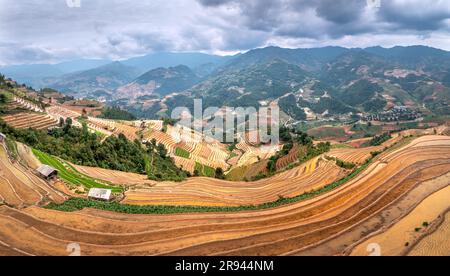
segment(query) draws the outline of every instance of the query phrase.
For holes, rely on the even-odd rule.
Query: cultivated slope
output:
[[[81,255],[158,255],[162,254],[177,255],[264,255],[303,254],[341,254],[348,245],[361,239],[383,226],[383,221],[367,225],[366,223],[388,208],[397,205],[405,195],[412,192],[428,180],[437,178],[450,172],[450,137],[436,136],[426,136],[415,140],[407,145],[383,154],[362,173],[357,177],[336,189],[308,200],[276,208],[250,212],[159,215],[132,215],[113,213],[95,210],[87,210],[71,213],[64,213],[32,207],[20,211],[4,206],[0,208],[0,254],[67,255],[66,246],[74,241],[81,245]],[[424,200],[418,197],[411,204]],[[285,182],[295,176],[286,176]],[[440,183],[443,187],[449,183]]]

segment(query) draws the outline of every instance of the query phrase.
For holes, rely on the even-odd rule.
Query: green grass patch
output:
[[[54,157],[33,148],[34,155],[38,158],[41,163],[48,165],[58,170],[58,176],[65,182],[70,185],[83,186],[89,189],[96,188],[111,189],[113,193],[120,193],[124,191],[121,187],[111,186],[109,183],[95,179],[80,173],[71,165],[59,159]]]
[[[352,149],[353,147],[347,144],[335,144],[330,147],[333,149]]]
[[[14,140],[7,138],[5,142],[6,142],[6,147],[7,145],[8,152],[10,156],[13,160],[17,160],[18,158],[18,153],[17,146]]]
[[[184,159],[189,159],[190,157],[190,153],[187,151],[181,148],[176,148],[175,151],[175,155],[179,157],[186,158]]]
[[[198,176],[202,176],[214,178],[215,176],[215,169],[211,167],[201,164],[197,162],[196,161],[195,170],[199,172],[200,175]]]

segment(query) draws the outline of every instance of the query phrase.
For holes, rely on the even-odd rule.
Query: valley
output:
[[[447,88],[437,85],[437,79],[415,79],[428,74],[421,71],[394,69],[384,72],[361,64],[353,75],[344,70],[367,58],[373,62],[372,53],[339,50],[325,77],[294,58],[287,63],[282,49],[268,48],[232,59],[218,71],[199,77],[187,66],[154,69],[128,84],[124,80],[117,89],[105,82],[104,98],[91,97],[88,86],[73,88],[82,95],[48,89],[37,91],[2,76],[0,126],[2,137],[0,154],[0,255],[67,255],[67,245],[79,244],[83,255],[155,255],[188,256],[370,255],[373,243],[380,247],[383,255],[443,255],[448,249],[438,244],[446,232],[449,205],[446,200],[450,169],[450,126],[446,109]],[[243,133],[234,133],[234,142],[224,143],[165,115],[181,104],[188,105],[196,97],[201,97],[207,108],[220,102],[219,118],[228,106],[249,105],[280,107],[282,115],[278,123],[280,138],[275,144],[261,142],[261,133],[245,128]],[[92,198],[93,189],[111,190],[111,200],[103,201]],[[393,80],[407,81],[411,76],[416,86],[413,95]],[[42,177],[38,170],[45,165],[57,170],[55,178]],[[423,104],[417,94],[432,87],[436,90]],[[106,68],[110,74],[126,69],[117,63]],[[140,108],[145,105],[153,116],[146,116]],[[395,243],[389,241],[392,236],[399,237]],[[201,122],[204,127],[211,116]],[[99,85],[83,79],[88,85]],[[332,76],[335,84],[326,79]],[[253,133],[258,139],[250,140]]]

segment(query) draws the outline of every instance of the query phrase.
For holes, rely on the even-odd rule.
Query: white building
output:
[[[6,140],[6,135],[5,135],[2,133],[0,133],[0,142],[2,142]]]
[[[101,200],[106,201],[110,201],[112,196],[112,190],[107,189],[91,188],[89,192],[88,197],[91,199]]]

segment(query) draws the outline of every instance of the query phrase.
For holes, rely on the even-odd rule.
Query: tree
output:
[[[62,128],[63,127],[65,123],[64,118],[60,117],[59,122],[59,127]]]
[[[72,126],[73,122],[71,118],[70,117],[66,119],[64,128],[63,129],[64,132],[67,133],[68,133]]]
[[[218,167],[215,171],[215,177],[218,179],[225,179],[225,177],[223,169],[219,167],[219,169]]]
[[[157,148],[157,152],[161,157],[166,158],[168,153],[167,150],[164,145],[160,143],[161,144],[158,144]]]
[[[82,132],[83,138],[86,142],[88,140],[89,136],[89,130],[86,122],[82,122]]]

